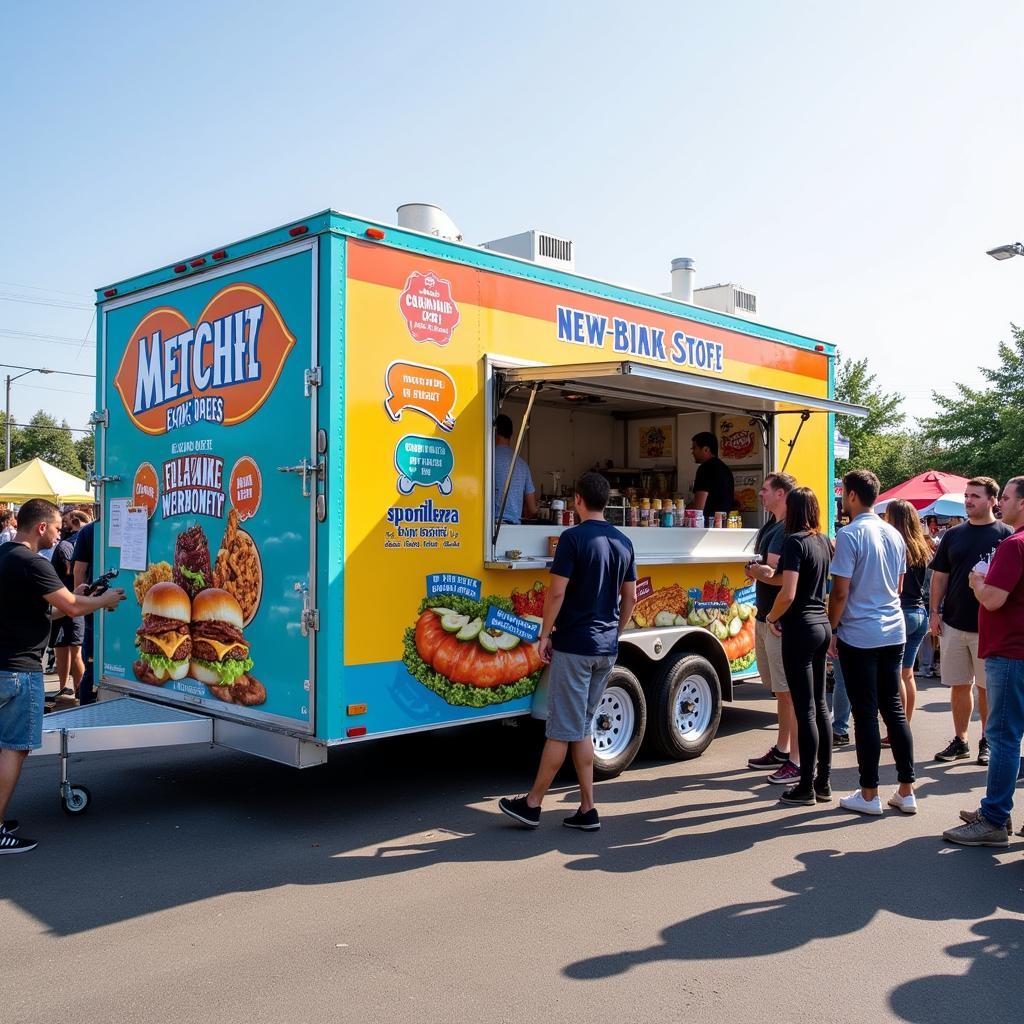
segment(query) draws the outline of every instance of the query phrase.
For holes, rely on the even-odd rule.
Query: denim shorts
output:
[[[902,664],[902,668],[914,668],[919,649],[928,631],[928,615],[922,605],[903,609],[906,631],[906,639]]]
[[[44,681],[42,672],[24,672],[0,671],[0,749],[17,750],[29,750],[39,748],[42,744],[42,731],[44,707]]]
[[[546,738],[566,742],[574,742],[589,738],[591,731],[593,718],[616,660],[615,655],[578,655],[554,650],[548,673],[548,713],[546,729]]]

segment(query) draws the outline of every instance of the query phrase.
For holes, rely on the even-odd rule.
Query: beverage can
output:
[[[672,509],[667,509],[662,512],[662,517],[661,526],[668,528],[675,526],[674,513]]]
[[[714,528],[725,528],[726,516],[724,512],[714,512]]]

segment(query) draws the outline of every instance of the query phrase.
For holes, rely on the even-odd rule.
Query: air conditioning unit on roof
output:
[[[560,238],[538,230],[530,230],[521,233],[482,243],[482,248],[529,260],[541,265],[567,271],[575,270],[573,241]]]

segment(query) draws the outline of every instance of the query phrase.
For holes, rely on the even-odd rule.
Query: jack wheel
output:
[[[69,786],[66,796],[63,792],[60,798],[62,810],[67,814],[72,816],[84,813],[91,804],[91,792],[84,786]]]

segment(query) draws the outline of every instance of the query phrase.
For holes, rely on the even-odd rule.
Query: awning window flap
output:
[[[865,407],[823,398],[748,384],[625,360],[627,361],[505,368],[501,370],[506,385],[551,385],[568,388],[575,392],[639,403],[735,413],[742,412],[755,416],[795,413],[828,413],[865,418],[870,411]]]

